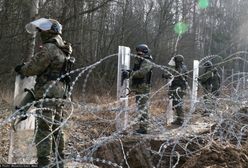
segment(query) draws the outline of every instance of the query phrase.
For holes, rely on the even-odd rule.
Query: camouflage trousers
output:
[[[36,119],[36,135],[35,139],[37,151],[37,155],[39,167],[56,167],[63,168],[63,164],[62,160],[64,159],[64,134],[62,128],[60,128],[60,125],[63,120],[63,114],[62,107],[59,103],[55,102],[49,102],[47,103],[42,103],[42,104],[42,108],[46,108],[46,110],[37,110],[37,114],[38,116]],[[34,97],[29,93],[28,93],[21,102],[19,106],[20,107],[21,107],[33,101],[34,101]],[[22,114],[26,114],[26,111],[31,107],[29,106],[28,106],[21,111],[19,112]],[[34,105],[38,108],[41,107],[41,105]]]
[[[136,102],[139,114],[139,118],[138,118],[140,129],[142,129],[147,130],[148,126],[148,113],[149,103],[148,105],[149,97],[149,93],[145,93],[147,94],[136,94]]]
[[[216,97],[211,93],[207,94],[206,93],[203,97],[204,105],[204,110],[205,108],[204,114],[208,114],[213,112],[216,108]]]
[[[182,120],[180,121],[184,120],[183,103],[183,98],[185,94],[185,90],[183,90],[178,87],[174,88],[170,88],[169,93],[170,99],[172,99],[172,105],[173,111],[174,111],[177,118],[177,120]]]
[[[62,128],[60,127],[62,122],[63,122],[63,114],[62,107],[58,105],[50,103],[51,104],[43,104],[42,107],[45,108],[49,108],[45,110],[38,110],[37,113],[38,115],[36,125],[37,130],[35,140],[36,144],[37,152],[38,163],[39,167],[56,167],[63,168],[64,150],[64,134]]]

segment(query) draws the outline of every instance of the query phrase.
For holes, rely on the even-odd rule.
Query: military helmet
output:
[[[202,65],[206,68],[212,67],[213,65],[211,61],[208,61],[206,62]]]
[[[149,53],[149,49],[147,45],[145,44],[140,44],[136,46],[136,50],[137,52],[141,52],[145,54],[148,54]]]
[[[180,63],[184,61],[184,56],[179,54],[175,56],[174,57],[174,61]]]
[[[47,31],[58,34],[62,34],[62,26],[57,20],[53,19],[39,18],[41,19],[38,19],[29,23],[25,26],[27,32],[33,34],[39,30],[43,31]]]
[[[51,20],[52,24],[50,30],[54,32],[54,33],[61,34],[62,34],[62,26],[58,21],[53,19],[49,19],[50,22]]]

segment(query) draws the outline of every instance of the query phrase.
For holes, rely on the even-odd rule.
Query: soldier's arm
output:
[[[45,47],[44,47],[33,57],[32,57],[30,61],[26,63],[25,64],[21,69],[20,73],[26,76],[31,76],[38,75],[45,71],[46,69],[49,65],[51,61],[49,57],[49,53],[47,48]]]
[[[183,65],[183,76],[185,81],[187,82],[188,80],[188,70],[186,65]]]
[[[162,78],[169,79],[173,78],[172,77],[172,75],[167,72],[165,72],[162,74]]]
[[[132,78],[145,78],[146,74],[150,71],[151,71],[152,67],[151,63],[150,63],[145,60],[144,61],[144,62],[141,66],[139,70],[133,71],[130,76]]]
[[[205,82],[212,77],[212,71],[208,71],[206,72],[199,77],[199,81],[202,83],[206,83]]]

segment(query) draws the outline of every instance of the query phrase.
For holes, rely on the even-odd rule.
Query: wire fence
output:
[[[76,84],[83,75],[86,75],[83,88],[84,101],[79,101],[67,99],[50,99],[46,98],[34,101],[29,103],[0,120],[0,128],[8,127],[16,118],[20,117],[20,111],[31,105],[40,104],[53,103],[58,102],[64,104],[64,108],[65,114],[63,120],[59,121],[49,118],[35,111],[48,111],[55,112],[57,109],[43,107],[27,112],[26,116],[42,119],[47,123],[58,126],[56,130],[64,129],[66,140],[65,151],[65,158],[62,160],[53,159],[50,166],[55,166],[62,162],[69,167],[77,167],[83,164],[89,167],[96,167],[97,165],[103,167],[133,167],[135,158],[137,163],[145,167],[162,167],[175,168],[187,163],[187,159],[200,154],[201,152],[214,146],[231,146],[235,149],[241,149],[246,145],[248,124],[247,89],[247,73],[234,71],[227,73],[222,68],[222,83],[220,89],[220,96],[210,96],[207,100],[203,97],[207,96],[202,92],[203,88],[200,86],[198,92],[198,100],[194,105],[194,111],[190,110],[190,93],[189,91],[184,99],[184,107],[185,119],[183,125],[176,128],[168,126],[166,122],[168,118],[166,114],[166,108],[169,103],[167,96],[169,81],[167,81],[161,86],[152,88],[149,101],[149,123],[148,134],[144,135],[135,135],[134,131],[138,124],[141,113],[136,113],[137,109],[135,101],[135,95],[129,95],[128,119],[127,128],[124,132],[116,130],[116,114],[120,114],[125,111],[119,106],[119,102],[112,98],[100,97],[100,103],[87,102],[86,95],[87,90],[85,85],[90,77],[90,73],[99,65],[103,64],[106,60],[114,58],[118,54],[114,54],[104,58],[89,66],[78,68],[65,75],[73,74],[74,78],[71,87],[69,95],[71,95]],[[36,163],[35,154],[23,155],[24,151],[18,150],[16,144],[20,142],[12,139],[13,143],[9,154],[13,163],[33,164]],[[247,52],[237,52],[224,59],[215,64],[216,67],[222,67],[227,63],[237,60],[241,61],[245,64],[248,62],[239,55]],[[54,131],[39,142],[35,142],[35,137],[38,133],[36,128],[26,138],[28,147],[35,147],[48,138],[52,138]],[[164,65],[159,65],[149,61],[154,67],[164,72],[170,72],[171,68]],[[200,68],[202,68],[202,62],[220,57],[216,55],[204,57],[200,62]],[[59,156],[58,145],[55,141],[56,150],[53,156]],[[66,76],[62,76],[53,83],[54,85]],[[19,133],[28,129],[26,128],[18,129]],[[135,152],[143,155],[139,157],[134,155]],[[52,85],[47,90],[43,97],[45,97]],[[207,111],[209,112],[207,116],[203,115]],[[32,123],[27,128],[31,128]],[[13,132],[13,136],[18,133]],[[5,159],[2,164],[7,162]],[[248,162],[247,155],[245,159]],[[188,71],[190,74],[193,70]],[[7,130],[11,131],[11,127]]]

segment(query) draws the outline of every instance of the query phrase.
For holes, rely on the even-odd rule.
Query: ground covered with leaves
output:
[[[10,124],[6,124],[8,125],[1,126],[0,129],[0,163],[2,164],[7,163],[8,159],[9,146],[10,130]],[[7,118],[10,114],[11,108],[10,104],[6,101],[4,100],[0,100],[0,123]]]

